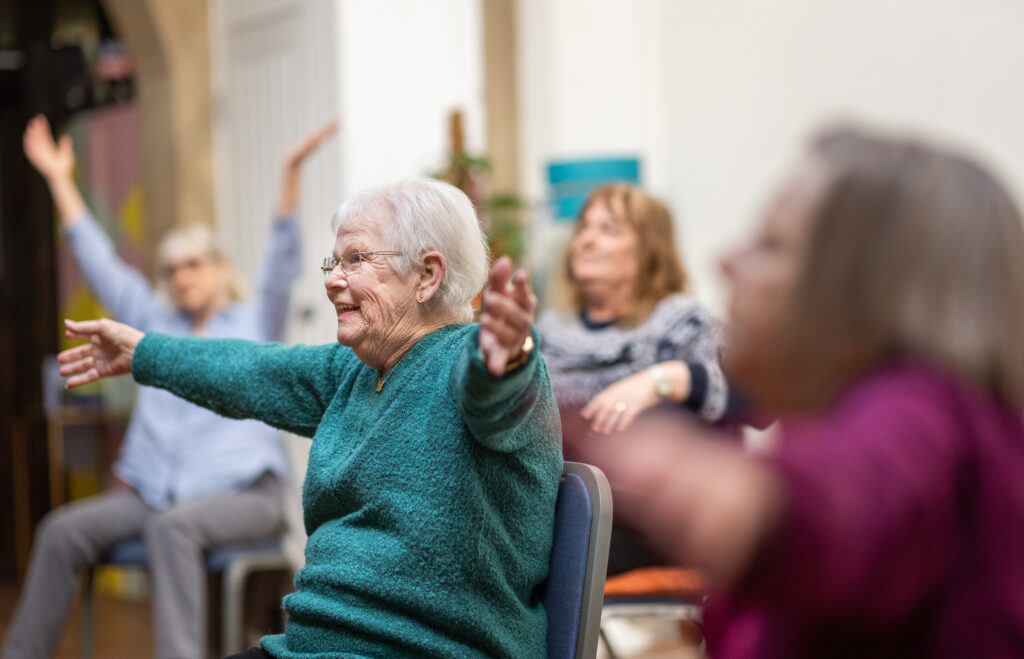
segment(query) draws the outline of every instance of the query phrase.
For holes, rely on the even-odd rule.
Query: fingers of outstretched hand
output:
[[[503,294],[507,293],[507,287],[512,268],[512,263],[510,258],[506,256],[502,256],[493,264],[489,274],[489,292],[495,292]]]
[[[88,344],[71,348],[60,352],[57,356],[58,363],[68,365],[79,361],[83,359],[92,357],[92,345]],[[63,367],[61,367],[61,373],[64,374]]]
[[[104,319],[81,321],[74,321],[69,319],[65,319],[65,337],[73,339],[80,339],[89,338],[95,335],[103,333],[104,328]]]
[[[66,388],[72,388],[98,381],[102,377],[96,368],[89,368],[82,373],[69,377],[66,382]]]
[[[66,386],[71,388],[99,380],[101,376],[95,365],[95,360],[92,352],[93,346],[89,344],[69,349],[59,353],[57,359],[60,364],[59,371],[61,376],[67,377]]]
[[[508,326],[521,334],[528,332],[533,319],[530,311],[521,307],[518,302],[508,295],[490,290],[484,299],[484,306],[481,318]],[[520,341],[525,337],[520,336]]]
[[[527,272],[523,269],[518,269],[512,277],[513,286],[512,297],[521,309],[528,312],[532,316],[537,304],[537,299],[532,290]]]

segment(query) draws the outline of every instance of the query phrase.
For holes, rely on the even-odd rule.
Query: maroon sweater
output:
[[[932,368],[904,361],[875,372],[853,384],[824,415],[787,424],[776,451],[769,459],[782,476],[787,498],[786,514],[776,534],[755,561],[746,581],[709,604],[706,623],[712,659],[775,657],[1024,657],[1024,428],[1020,411],[1007,408],[982,392]]]

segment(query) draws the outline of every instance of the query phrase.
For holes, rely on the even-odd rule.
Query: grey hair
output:
[[[218,262],[228,258],[218,244],[211,228],[206,224],[199,222],[191,222],[173,227],[163,236],[156,250],[156,259],[159,267],[191,257],[208,256]],[[242,301],[247,295],[246,286],[232,268],[223,284],[226,288],[228,298],[233,301]],[[156,279],[156,287],[159,293],[170,300],[166,281],[159,275]]]
[[[376,223],[379,233],[388,243],[386,248],[403,252],[403,256],[392,257],[396,271],[403,276],[419,266],[421,257],[429,251],[438,251],[447,263],[445,275],[437,294],[430,303],[443,313],[450,313],[463,322],[471,322],[473,318],[472,301],[487,281],[490,250],[471,201],[460,189],[442,181],[421,177],[408,179],[363,191],[341,204],[332,219],[331,226],[335,234],[348,229],[358,220],[369,220]]]
[[[790,325],[778,357],[786,370],[776,369],[776,382],[787,382],[785,395],[793,398],[800,387],[818,398],[821,392],[837,392],[843,380],[896,356],[911,355],[972,381],[996,397],[1018,408],[1024,399],[1024,219],[1007,189],[986,167],[966,156],[916,139],[888,136],[850,126],[837,126],[817,134],[808,155],[823,171],[827,180],[811,214],[811,230],[791,304]]]

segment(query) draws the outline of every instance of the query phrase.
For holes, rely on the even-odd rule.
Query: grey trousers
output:
[[[206,576],[202,549],[223,542],[268,536],[283,529],[282,501],[279,480],[268,473],[242,491],[199,497],[163,511],[151,510],[133,490],[115,490],[61,506],[48,514],[37,529],[25,583],[3,649],[3,659],[45,659],[52,654],[63,628],[82,569],[96,564],[103,552],[118,541],[141,535],[145,542],[151,582],[157,658],[166,659],[197,659],[206,656]]]

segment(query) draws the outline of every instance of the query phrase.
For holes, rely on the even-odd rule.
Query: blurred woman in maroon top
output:
[[[753,242],[726,258],[722,268],[732,288],[726,369],[754,403],[783,417],[779,440],[771,453],[753,458],[724,444],[704,441],[707,430],[654,423],[631,429],[630,441],[595,439],[587,446],[608,470],[616,492],[616,508],[626,507],[668,557],[703,568],[721,589],[708,605],[707,630],[711,657],[1024,657],[1024,292],[1024,224],[1003,186],[971,159],[918,142],[843,128],[820,133],[769,209]]]

